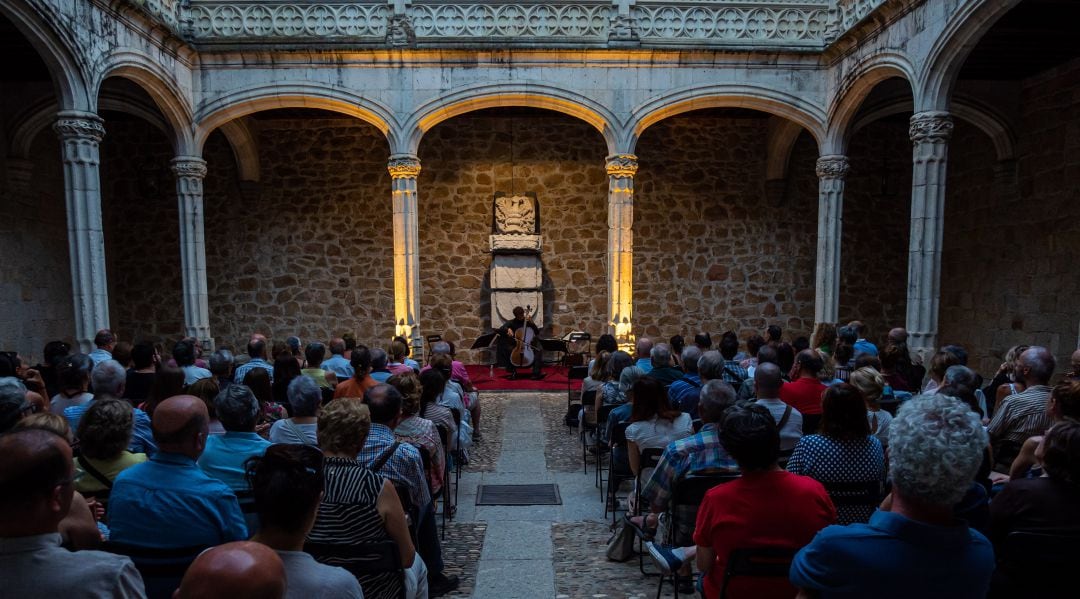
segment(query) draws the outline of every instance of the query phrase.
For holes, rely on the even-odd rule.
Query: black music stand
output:
[[[472,350],[484,350],[490,348],[495,339],[499,336],[499,332],[492,332],[478,337],[469,349]],[[497,356],[486,365],[489,365],[489,378],[494,378],[494,366],[497,361]]]
[[[426,339],[428,346],[428,353],[429,357],[432,353],[432,346],[436,343],[442,341],[441,335],[427,335]]]
[[[582,356],[581,363],[588,364],[588,358],[591,358],[591,350],[589,343],[591,336],[589,332],[574,332],[569,334],[566,338],[568,348],[571,346],[576,346],[584,341],[585,345],[585,351],[578,351],[568,352],[566,357],[573,356]]]
[[[567,344],[565,340],[556,338],[540,339],[540,346],[543,351],[545,356],[549,356],[554,354],[554,352],[558,352],[561,354],[558,360],[554,360],[549,358],[545,360],[545,363],[550,364],[555,364],[561,362],[568,350]]]

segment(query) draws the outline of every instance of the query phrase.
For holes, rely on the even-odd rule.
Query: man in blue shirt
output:
[[[321,366],[324,371],[333,372],[339,381],[346,381],[354,376],[354,369],[349,360],[344,357],[346,347],[344,339],[340,338],[333,338],[329,344],[329,348],[332,355],[330,359],[323,361]]]
[[[235,494],[227,485],[203,472],[195,462],[203,452],[208,434],[208,414],[205,404],[196,396],[182,395],[169,398],[158,405],[154,412],[153,432],[160,451],[146,462],[127,469],[117,477],[110,495],[108,510],[111,541],[149,548],[178,548],[215,545],[248,538],[248,530]]]
[[[247,349],[250,359],[248,362],[236,368],[233,378],[233,383],[244,384],[244,379],[248,372],[256,368],[266,369],[272,384],[273,380],[273,365],[266,360],[267,352],[267,341],[266,337],[260,334],[253,334],[248,344]]]
[[[646,337],[640,337],[635,344],[635,365],[641,369],[647,375],[653,368],[651,358],[651,352],[654,344],[650,338]]]
[[[102,329],[97,332],[94,339],[95,349],[89,353],[89,357],[94,364],[99,363],[103,361],[112,359],[112,351],[116,344],[115,337],[111,331],[107,329]]]
[[[687,347],[682,351],[681,360],[685,373],[681,379],[671,383],[668,392],[669,400],[673,408],[691,414],[691,417],[696,417],[699,394],[703,383],[698,371],[698,363],[702,354],[702,350],[696,346],[692,345]]]
[[[245,477],[245,463],[249,458],[263,455],[271,443],[254,432],[260,413],[260,404],[249,387],[242,385],[231,385],[227,390],[219,393],[215,399],[214,405],[217,416],[226,432],[221,435],[212,435],[207,439],[205,448],[198,460],[199,465],[205,473],[225,483],[234,491],[245,492],[250,489]]]
[[[126,381],[126,372],[119,362],[110,359],[97,363],[92,372],[92,382],[95,392],[94,399],[83,405],[66,407],[62,414],[67,421],[72,431],[77,431],[82,417],[96,399],[109,397],[118,399],[123,397]],[[128,447],[129,452],[151,455],[157,451],[157,447],[153,439],[150,418],[143,410],[136,408],[133,412],[133,431]]]
[[[195,344],[191,341],[185,340],[181,340],[174,345],[173,352],[173,357],[179,367],[184,373],[185,378],[184,385],[189,386],[199,380],[212,377],[213,376],[210,370],[196,365],[196,349]]]
[[[790,569],[791,583],[825,599],[840,597],[910,598],[926,596],[981,599],[986,596],[995,565],[991,544],[984,536],[953,517],[953,506],[961,500],[971,485],[989,440],[979,418],[966,404],[949,397],[923,395],[904,403],[889,428],[889,465],[893,481],[892,494],[866,524],[827,527],[798,553]]]

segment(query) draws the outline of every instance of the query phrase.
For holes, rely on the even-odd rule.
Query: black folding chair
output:
[[[575,408],[575,405],[581,406],[574,403],[574,392],[572,388],[572,381],[577,380],[583,380],[588,377],[588,366],[571,366],[568,372],[567,379],[567,384],[568,400],[566,416],[566,423],[572,431],[575,422],[580,426]],[[577,395],[580,403],[582,394],[580,391]],[[595,399],[595,390],[592,395]]]
[[[738,479],[739,474],[693,474],[673,482],[667,509],[668,534],[664,541],[669,545],[686,546],[693,544],[693,539],[680,536],[680,528],[685,527],[683,520],[689,520],[689,529],[693,528],[696,518],[696,513],[706,493],[715,486]],[[677,571],[668,575],[661,573],[656,595],[660,596],[664,582],[670,580],[673,588],[675,599],[679,597],[677,578]]]
[[[464,453],[461,448],[461,431],[462,415],[461,411],[456,408],[449,408],[452,414],[456,426],[457,434],[455,442],[455,449],[452,455],[454,459],[454,471],[455,475],[454,490],[454,505],[456,506],[458,502],[458,490],[461,473],[462,465],[464,458]]]
[[[1026,531],[1013,531],[1008,534],[997,555],[997,569],[992,580],[990,598],[1033,597],[1064,597],[1074,595],[1068,589],[1074,588],[1075,584],[1071,568],[1080,562],[1080,534]]]
[[[208,546],[195,546],[175,548],[155,548],[112,542],[105,542],[102,547],[103,551],[125,556],[131,559],[142,578],[147,599],[171,599],[173,593],[180,583],[188,567]]]
[[[405,574],[397,545],[393,540],[354,542],[346,544],[314,543],[306,543],[303,549],[321,563],[344,568],[351,573],[364,585],[364,579],[381,574],[394,573],[400,577],[400,599],[405,598]]]
[[[633,479],[634,475],[628,464],[624,467],[615,463],[614,457],[617,449],[627,450],[627,441],[624,433],[631,422],[621,422],[613,427],[610,440],[611,456],[608,462],[608,491],[605,506],[604,517],[606,518],[609,507],[612,515],[612,524],[616,524],[617,500],[617,491],[622,482]]]
[[[584,471],[587,475],[587,454],[586,433],[590,431],[595,433],[598,431],[594,417],[594,422],[590,423],[589,420],[590,415],[596,416],[594,408],[596,395],[595,389],[587,392],[582,393],[581,402],[583,413],[579,423],[579,430],[582,446],[582,455]]]
[[[451,484],[449,475],[450,461],[449,438],[449,431],[445,426],[437,425],[437,429],[444,451],[443,476],[443,483],[441,491],[442,503],[442,538],[445,539],[446,525],[448,518],[452,519],[454,514],[455,506],[452,506],[450,500],[450,488]]]
[[[609,453],[609,447],[603,438],[606,431],[606,426],[610,413],[620,405],[617,404],[601,405],[596,420],[596,425],[594,451],[596,457],[595,482],[595,486],[601,490],[601,498],[603,498],[603,483],[604,485],[603,467],[604,455]]]
[[[755,547],[753,548],[739,548],[732,550],[728,557],[720,592],[719,599],[725,599],[728,585],[732,579],[737,577],[776,578],[788,579],[790,567],[798,548],[768,547]]]

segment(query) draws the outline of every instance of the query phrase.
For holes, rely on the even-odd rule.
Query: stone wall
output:
[[[941,341],[962,343],[972,351],[971,364],[991,376],[1009,347],[1021,343],[1046,345],[1058,357],[1059,373],[1067,367],[1069,354],[1076,348],[1080,281],[1074,268],[1080,258],[1080,102],[1080,62],[1075,61],[1022,83],[1019,120],[1016,125],[1018,164],[998,166],[989,139],[961,123],[950,146],[945,226],[945,246],[942,270]]]
[[[207,260],[211,334],[221,343],[242,347],[253,330],[279,340],[294,333],[304,340],[327,339],[351,330],[363,344],[385,344],[393,332],[392,230],[387,142],[380,132],[359,120],[340,118],[308,118],[260,118],[251,124],[256,127],[262,178],[256,189],[242,193],[231,151],[221,134],[213,135],[206,150],[209,171],[205,184]]]
[[[28,193],[18,192],[8,170],[8,159],[0,157],[0,181],[3,185],[0,191],[0,263],[0,351],[16,351],[36,362],[40,361],[45,342],[59,338],[74,343],[74,318],[66,225],[66,214],[59,142],[51,131],[46,130],[39,134],[33,145],[31,160],[31,176]]]
[[[851,168],[845,184],[842,234],[839,321],[845,324],[852,320],[862,320],[869,328],[869,339],[883,343],[889,329],[905,323],[912,168],[912,146],[908,133],[908,113],[877,121],[856,132],[850,144],[848,152]]]
[[[178,211],[174,177],[170,170],[170,161],[174,155],[168,135],[138,118],[106,112],[106,134],[100,146],[101,160],[100,174],[110,311],[110,325],[119,338],[125,340],[146,339],[175,341],[184,335],[184,319],[180,263]]]
[[[640,166],[635,183],[634,254],[634,333],[665,338],[678,334],[689,336],[702,329],[716,334],[731,329],[743,337],[762,332],[767,324],[780,323],[789,335],[809,334],[813,325],[814,271],[816,244],[816,186],[791,184],[786,202],[778,206],[768,205],[764,196],[767,120],[761,115],[735,116],[709,112],[676,117],[658,123],[644,133],[637,148]],[[805,159],[796,158],[792,164],[805,170]]]
[[[419,178],[421,317],[424,334],[439,334],[462,345],[491,330],[488,237],[491,231],[493,197],[496,191],[536,192],[539,201],[543,247],[542,260],[546,324],[541,334],[560,337],[573,330],[589,331],[594,337],[606,331],[606,226],[607,178],[604,168],[606,147],[600,134],[586,123],[555,113],[527,110],[507,112],[487,111],[458,117],[437,126],[425,135],[419,151],[423,169]]]

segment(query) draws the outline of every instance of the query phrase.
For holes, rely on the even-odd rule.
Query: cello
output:
[[[532,315],[531,306],[526,307],[525,325],[516,330],[514,334],[515,346],[511,352],[510,358],[511,362],[515,367],[522,368],[531,366],[535,358],[532,345],[535,334],[533,328],[529,326],[532,322]]]

